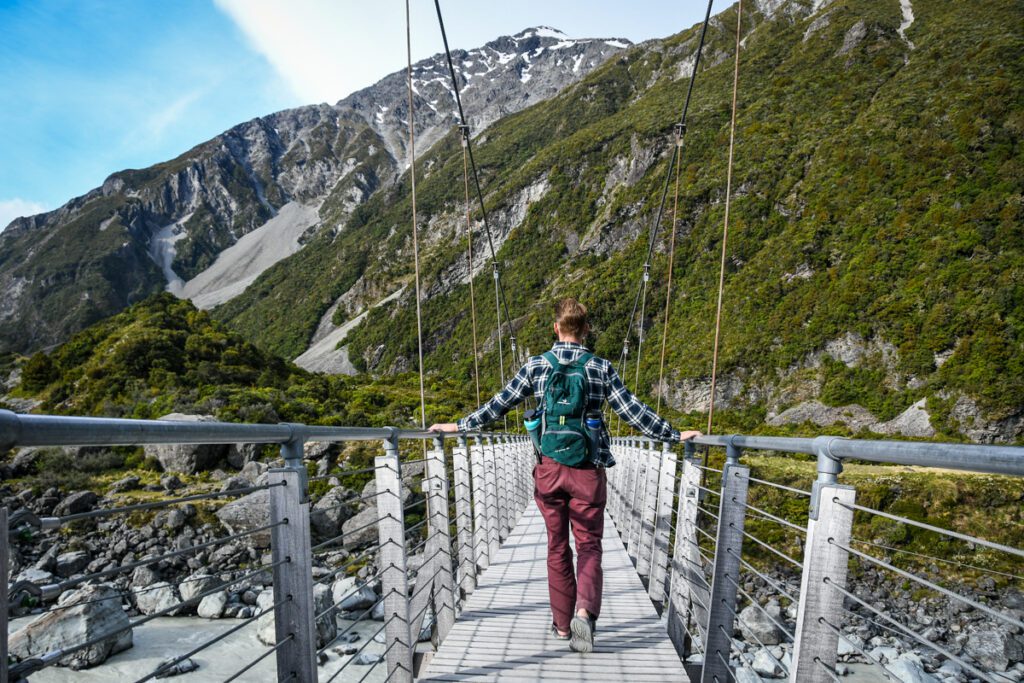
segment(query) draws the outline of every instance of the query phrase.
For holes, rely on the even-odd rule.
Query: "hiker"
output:
[[[602,543],[606,497],[606,468],[615,464],[600,410],[606,399],[613,410],[631,425],[653,439],[676,442],[701,435],[698,431],[679,432],[626,389],[610,362],[588,352],[583,343],[590,330],[586,307],[571,297],[556,302],[554,332],[558,341],[544,354],[531,357],[502,390],[479,409],[455,423],[433,424],[431,431],[472,431],[505,415],[515,405],[532,396],[540,403],[536,411],[527,411],[526,425],[538,451],[538,463],[534,470],[535,500],[545,521],[548,535],[547,565],[550,601],[553,614],[552,636],[570,642],[570,647],[577,652],[592,652],[602,596]],[[574,572],[569,537],[570,525],[576,541],[579,568]]]

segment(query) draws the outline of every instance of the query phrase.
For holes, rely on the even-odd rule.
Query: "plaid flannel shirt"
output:
[[[589,397],[587,410],[600,410],[606,400],[612,409],[628,423],[652,439],[676,442],[680,440],[680,433],[650,407],[639,400],[627,389],[608,360],[594,356],[585,366]],[[545,358],[533,355],[500,392],[474,412],[458,421],[459,431],[475,430],[505,415],[516,405],[532,395],[540,403],[543,399],[547,379],[552,369]],[[564,364],[572,363],[588,350],[583,345],[571,342],[556,342],[550,351]],[[606,428],[602,433],[601,446],[595,465],[606,467],[614,466]]]

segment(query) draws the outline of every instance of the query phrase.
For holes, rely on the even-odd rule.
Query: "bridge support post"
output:
[[[274,601],[277,606],[275,610],[275,637],[277,643],[282,643],[276,654],[278,680],[293,678],[301,683],[314,683],[317,679],[316,657],[317,645],[317,633],[314,622],[312,562],[307,474],[303,460],[303,444],[301,440],[294,440],[282,445],[281,453],[285,461],[285,467],[272,469],[269,473],[270,495],[270,521],[276,525],[271,531]]]
[[[512,475],[514,463],[512,457],[512,447],[509,436],[504,435],[498,438],[500,443],[497,463],[499,476],[499,519],[500,537],[503,542],[508,536],[511,530],[511,521]]]
[[[480,438],[476,437],[475,442],[470,448],[471,479],[472,483],[473,533],[473,553],[478,571],[485,569],[489,566],[489,548],[488,535],[486,482],[483,447]]]
[[[452,454],[453,459],[454,489],[456,517],[456,528],[459,560],[458,581],[461,599],[465,599],[476,587],[476,566],[473,553],[473,521],[469,461],[469,446],[465,436],[459,436],[458,441],[459,445],[454,448]]]
[[[842,464],[828,454],[829,437],[818,437],[815,445],[818,452],[818,478],[813,487],[803,564],[790,681],[817,683],[832,680],[837,658],[838,634],[823,622],[835,623],[836,615],[842,613],[843,595],[828,584],[846,588],[849,554],[841,547],[849,547],[852,529],[855,492],[853,487],[839,485],[836,480]]]
[[[684,661],[693,651],[692,634],[687,624],[692,622],[701,640],[701,652],[706,638],[707,610],[703,607],[710,603],[710,586],[704,576],[697,529],[700,498],[698,486],[701,478],[701,472],[697,465],[694,443],[688,442],[684,445],[684,457],[680,485],[675,543],[673,555],[668,614],[668,632],[677,652]],[[691,672],[691,678],[699,679],[699,672],[695,678]]]
[[[500,548],[499,527],[498,496],[498,488],[496,468],[497,452],[493,437],[485,437],[484,457],[483,461],[485,478],[485,501],[488,553],[492,559]]]
[[[389,680],[408,682],[413,681],[413,654],[414,644],[410,627],[409,600],[404,514],[401,489],[402,485],[397,436],[384,440],[384,455],[375,458],[376,476],[379,544],[378,563],[381,570],[382,592],[384,610],[386,657]]]
[[[740,449],[731,444],[727,446],[726,462],[723,468],[718,529],[716,539],[715,563],[712,582],[702,679],[703,683],[725,682],[734,677],[729,664],[736,611],[740,563],[749,479],[749,468],[739,465]]]
[[[645,469],[645,475],[643,485],[643,497],[640,503],[641,508],[637,562],[637,572],[642,577],[650,577],[653,558],[655,527],[657,517],[659,490],[659,482],[662,466],[663,452],[660,448],[656,448],[654,441],[646,441],[646,445],[642,450]]]
[[[651,574],[649,585],[649,598],[659,607],[659,611],[663,611],[666,597],[666,587],[669,535],[670,537],[673,500],[675,489],[677,457],[666,442],[663,446],[658,491],[655,529],[652,547]]]
[[[643,458],[640,448],[640,441],[632,437],[629,441],[630,462],[630,480],[626,503],[629,507],[628,524],[626,531],[626,549],[634,566],[636,566],[640,541],[640,515],[643,498],[643,483],[644,479]]]
[[[427,556],[437,555],[431,562],[436,568],[437,575],[434,584],[434,611],[437,628],[437,641],[442,642],[455,622],[454,582],[452,572],[450,522],[448,497],[449,485],[446,467],[443,439],[435,438],[434,447],[428,454],[425,470],[427,487],[424,492],[427,496],[428,520],[428,532],[435,540],[434,547],[429,552]]]

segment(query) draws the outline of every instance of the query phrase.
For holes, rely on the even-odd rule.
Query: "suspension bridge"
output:
[[[903,614],[888,613],[854,591],[847,580],[850,566],[872,567],[1012,629],[1023,628],[1019,612],[974,597],[922,567],[944,559],[927,557],[911,569],[861,535],[854,514],[880,518],[930,531],[943,540],[1020,560],[1024,550],[952,529],[947,529],[857,503],[857,488],[843,482],[843,463],[850,460],[1024,477],[1024,447],[858,440],[832,437],[810,439],[748,436],[703,436],[696,440],[712,454],[724,451],[724,466],[713,468],[689,441],[681,457],[667,445],[640,438],[615,439],[616,467],[610,469],[605,546],[605,602],[594,653],[580,655],[549,635],[544,526],[532,501],[533,445],[521,435],[481,433],[443,437],[433,432],[296,425],[252,425],[19,415],[0,410],[0,446],[30,446],[246,443],[280,443],[283,462],[261,486],[41,518],[25,511],[0,510],[0,571],[7,572],[11,533],[58,533],[75,524],[120,519],[139,510],[165,510],[197,501],[269,490],[271,504],[266,525],[207,544],[219,547],[269,529],[272,561],[166,608],[56,650],[40,652],[3,668],[3,681],[27,680],[82,651],[249,579],[254,572],[271,571],[274,602],[230,630],[252,629],[262,615],[273,613],[276,640],[225,680],[363,680],[379,666],[387,680],[665,680],[716,681],[749,680],[754,642],[736,637],[747,605],[776,623],[784,645],[772,655],[779,675],[799,682],[841,680],[838,656],[842,644],[875,669],[878,680],[906,680],[900,669],[848,634],[844,624],[870,622],[914,641],[973,680],[997,683],[1013,679],[913,628]],[[313,543],[309,512],[316,500],[303,456],[303,443],[378,441],[381,449],[373,464],[376,541],[326,571],[313,572],[343,537]],[[360,565],[370,566],[383,621],[374,634],[383,640],[381,662],[361,671],[348,660],[323,677],[316,661],[345,631],[324,642],[317,634],[347,595],[318,610],[313,601],[318,587]],[[69,607],[52,602],[69,589],[113,580],[117,575],[209,548],[187,545],[166,554],[40,586],[23,580],[0,592],[5,662],[10,601],[33,595],[51,612]],[[752,477],[744,454],[758,451],[816,456],[816,480],[809,490]],[[802,537],[803,556],[796,557],[750,532],[749,520],[768,521]],[[137,680],[148,681],[189,658],[199,659],[225,636],[220,630]],[[770,610],[745,587],[752,581],[797,613],[792,621]],[[770,511],[748,501],[750,487],[768,487],[790,502]],[[778,579],[764,561],[764,549],[799,578],[798,587]],[[423,507],[421,522],[406,523],[416,506]],[[794,501],[807,513],[791,520]],[[418,641],[425,628],[432,644]],[[1022,577],[1004,572],[1018,587]],[[376,641],[368,636],[360,651]]]

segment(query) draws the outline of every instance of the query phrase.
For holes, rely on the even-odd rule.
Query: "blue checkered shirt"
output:
[[[627,389],[608,360],[594,356],[584,365],[588,384],[588,410],[601,410],[606,400],[611,408],[629,424],[647,436],[659,440],[676,442],[680,440],[680,433],[650,407],[639,400]],[[552,369],[543,356],[532,356],[500,392],[474,412],[458,421],[459,431],[475,430],[505,415],[516,405],[532,395],[538,402],[542,402],[547,379]],[[550,351],[564,364],[572,363],[587,351],[583,345],[571,342],[556,342]],[[606,467],[614,466],[606,428],[602,434],[601,446],[595,465]]]

